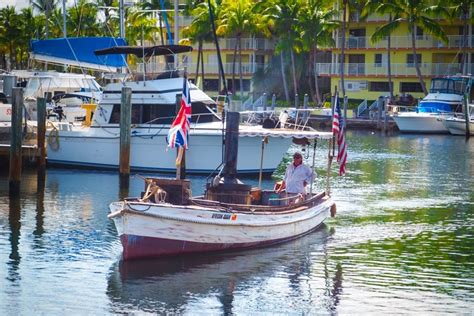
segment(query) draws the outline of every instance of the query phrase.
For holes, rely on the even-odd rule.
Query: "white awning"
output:
[[[332,132],[324,132],[313,130],[301,130],[291,129],[283,128],[285,129],[278,128],[270,129],[264,128],[261,126],[247,126],[239,125],[239,135],[243,136],[254,137],[272,137],[295,138],[300,139],[304,138],[311,139],[331,139],[333,136]]]

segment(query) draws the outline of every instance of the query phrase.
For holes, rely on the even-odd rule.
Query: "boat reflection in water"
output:
[[[118,312],[150,311],[162,313],[178,313],[203,310],[227,314],[256,310],[264,312],[298,313],[302,312],[335,311],[342,292],[342,266],[330,267],[326,251],[327,243],[334,231],[323,224],[318,230],[296,240],[277,246],[246,251],[194,255],[148,260],[140,260],[118,261],[112,266],[108,281],[107,293],[112,302],[113,309]],[[303,299],[305,304],[300,304]]]

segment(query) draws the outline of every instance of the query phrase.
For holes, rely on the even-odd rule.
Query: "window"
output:
[[[419,28],[420,27],[415,27],[415,31],[416,39],[419,40],[423,40],[424,38],[424,34],[423,29]]]
[[[217,79],[204,79],[203,85],[203,89],[207,91],[218,91],[218,86],[219,80]]]
[[[389,82],[369,82],[369,91],[381,91],[386,92],[390,91],[389,86],[390,88]]]
[[[375,54],[374,62],[374,66],[377,67],[383,67],[386,62],[386,55],[382,54]]]
[[[400,92],[423,92],[422,88],[420,83],[414,82],[401,82],[400,85]]]
[[[246,91],[250,91],[250,80],[246,79],[244,79],[243,82],[243,90]],[[234,89],[236,93],[239,91],[240,91],[240,79],[236,78],[235,83],[235,89]],[[232,90],[232,80],[230,79],[227,80],[228,84],[228,89],[231,90]]]
[[[407,67],[415,67],[415,62],[414,55],[412,54],[407,54],[406,63],[407,63]],[[423,63],[422,62],[422,59],[421,54],[416,54],[416,57],[419,64]]]

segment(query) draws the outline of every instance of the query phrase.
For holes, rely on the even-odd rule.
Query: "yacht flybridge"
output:
[[[149,80],[130,81],[110,84],[104,87],[102,99],[95,111],[91,126],[79,126],[65,123],[57,125],[57,129],[48,132],[48,162],[55,164],[97,167],[102,168],[119,168],[119,151],[121,88],[131,87],[132,122],[130,167],[135,170],[174,172],[176,168],[175,164],[176,154],[174,150],[167,151],[166,136],[176,113],[176,95],[182,92],[183,78],[177,75],[176,70]],[[222,164],[222,133],[223,124],[220,117],[213,109],[215,102],[195,85],[190,84],[190,91],[192,107],[192,120],[189,136],[189,148],[186,154],[186,170],[191,173],[210,173]],[[271,136],[271,131],[259,126],[243,126],[239,135],[240,148],[237,170],[241,173],[255,173],[260,170],[254,161],[260,161],[262,137]],[[276,133],[265,146],[265,155],[262,165],[263,172],[272,172],[278,165],[291,144],[293,137],[290,133],[287,138]],[[101,54],[119,54],[130,53],[143,57],[174,54],[192,51],[191,46],[167,45],[148,48],[126,47],[116,47],[95,52]]]

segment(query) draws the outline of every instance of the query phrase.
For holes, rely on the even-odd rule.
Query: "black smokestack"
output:
[[[223,172],[224,176],[224,182],[226,183],[235,181],[237,174],[237,162],[238,150],[239,130],[240,114],[237,112],[226,112],[226,125],[225,144],[224,163],[225,163]]]

